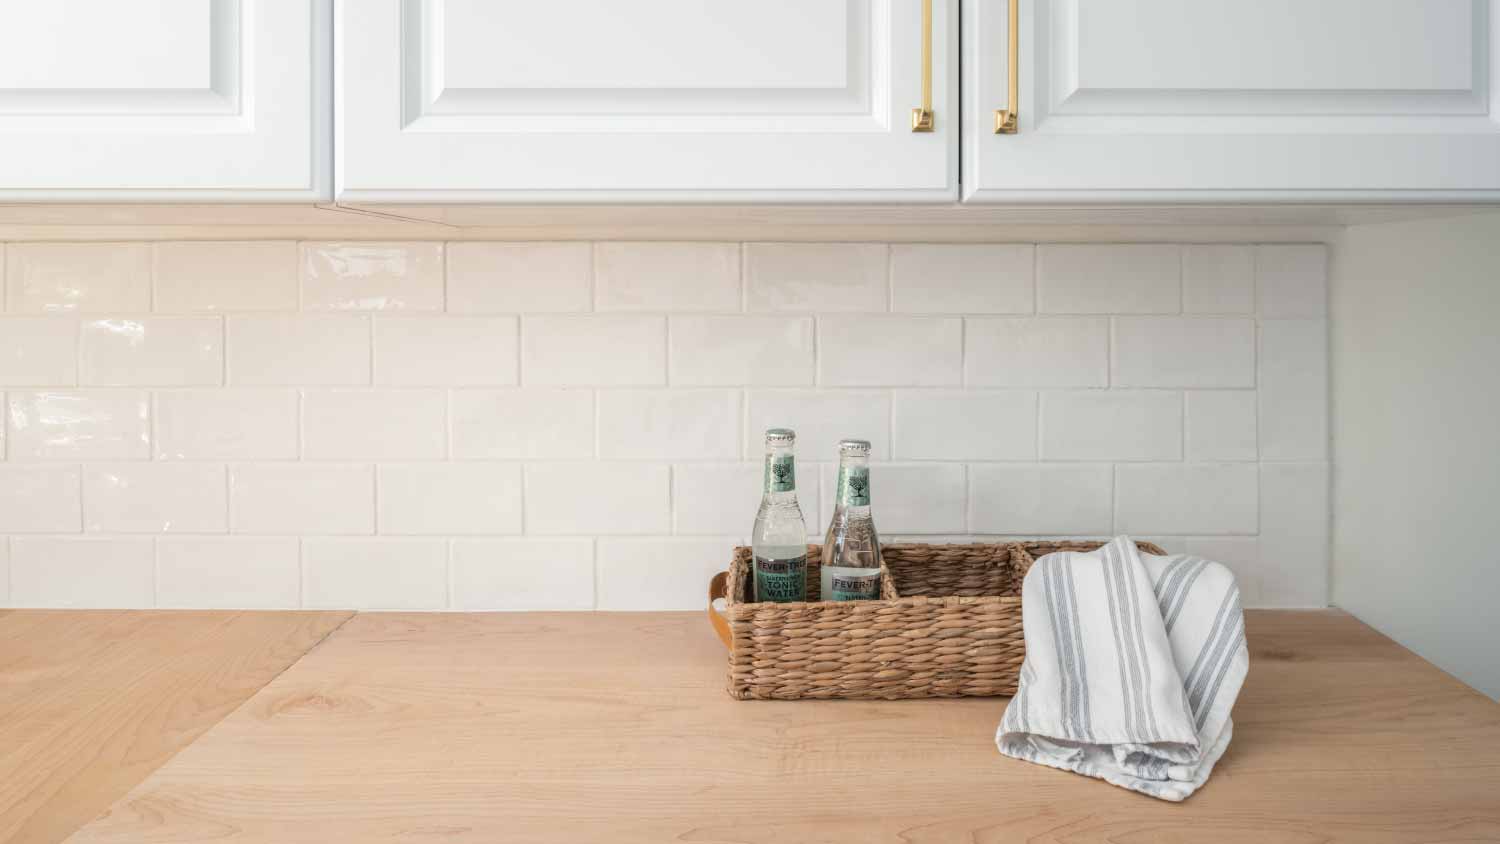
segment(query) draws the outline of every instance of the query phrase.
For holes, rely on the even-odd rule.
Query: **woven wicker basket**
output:
[[[737,548],[728,571],[714,576],[709,589],[709,617],[729,650],[728,691],[738,699],[889,699],[1013,695],[1024,655],[1020,591],[1023,578],[1036,558],[1055,551],[1097,549],[1101,542],[1032,542],[1028,543],[934,545],[906,544],[884,546],[881,601],[827,602],[820,601],[820,546],[809,545],[808,603],[755,603],[751,597],[751,549]],[[1165,553],[1157,546],[1143,542],[1138,544],[1146,553]],[[725,598],[724,614],[715,611],[713,600]]]

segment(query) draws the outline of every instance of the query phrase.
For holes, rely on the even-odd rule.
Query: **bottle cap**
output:
[[[864,456],[868,456],[871,450],[871,445],[868,440],[856,439],[842,439],[839,444],[839,450],[842,455]]]
[[[765,431],[765,438],[767,446],[789,446],[795,443],[795,431],[785,428],[772,428]]]

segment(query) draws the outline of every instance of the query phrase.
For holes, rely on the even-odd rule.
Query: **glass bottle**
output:
[[[821,574],[822,599],[826,601],[871,600],[880,598],[880,544],[871,514],[870,499],[869,459],[870,445],[869,441],[845,439],[839,443],[840,459],[836,488],[836,506],[822,549]]]
[[[787,428],[767,429],[763,495],[752,533],[754,601],[789,602],[806,600],[807,528],[797,499],[794,453],[795,433]]]

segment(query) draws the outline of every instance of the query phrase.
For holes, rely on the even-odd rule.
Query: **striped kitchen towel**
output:
[[[1018,691],[1008,705],[996,736],[1000,751],[1008,756],[1088,775],[1165,800],[1182,801],[1204,783],[1232,737],[1230,711],[1249,669],[1239,593],[1232,573],[1222,565],[1195,557],[1141,555],[1131,539],[1121,536],[1092,553],[1064,552],[1044,556],[1033,565],[1023,583],[1023,617],[1026,652]]]

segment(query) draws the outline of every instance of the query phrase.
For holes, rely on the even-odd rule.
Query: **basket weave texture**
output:
[[[882,547],[882,600],[826,603],[820,600],[820,545],[808,545],[808,603],[756,603],[751,600],[751,548],[737,547],[728,573],[724,608],[732,638],[727,689],[737,699],[897,699],[1013,695],[1025,653],[1020,593],[1022,581],[1035,559],[1054,551],[1098,549],[1102,542],[1046,541],[990,544],[899,544]],[[1144,553],[1163,554],[1159,547],[1141,541]]]

